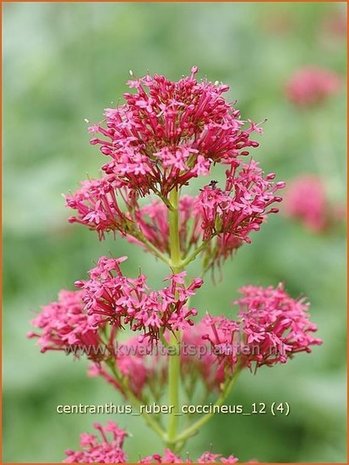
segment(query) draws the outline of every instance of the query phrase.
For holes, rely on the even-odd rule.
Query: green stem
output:
[[[180,442],[184,444],[185,441],[190,437],[196,434],[199,429],[211,419],[214,415],[214,409],[213,411],[203,416],[198,420],[186,429],[176,438],[176,442]],[[237,379],[240,372],[240,369],[237,367],[234,373],[229,381],[225,385],[221,394],[213,406],[221,406],[231,391]]]
[[[210,241],[205,241],[188,256],[181,262],[182,267],[184,267],[186,266],[194,260],[199,253],[205,249],[209,242]]]
[[[179,193],[177,189],[175,189],[170,192],[169,197],[170,202],[172,207],[169,211],[169,237],[170,259],[170,264],[171,268],[174,273],[178,273],[182,271],[181,260],[180,244],[179,233],[179,214],[178,209],[179,197]]]
[[[178,423],[179,405],[180,364],[180,351],[181,335],[178,330],[176,333],[171,335],[170,345],[171,345],[173,349],[169,355],[168,382],[169,380],[169,404],[173,407],[169,418],[167,434],[167,446],[175,449]],[[179,194],[178,190],[175,189],[170,192],[169,199],[172,207],[169,211],[169,237],[170,259],[170,265],[173,273],[178,273],[182,271],[181,260],[180,242],[179,237],[179,221],[178,206]]]
[[[169,261],[167,257],[162,253],[150,242],[146,239],[144,235],[139,236],[141,237],[135,237],[139,240],[144,243],[144,244],[148,249],[151,252],[158,258],[162,261],[168,265],[169,265]]]
[[[171,344],[174,350],[170,352],[169,359],[169,372],[168,376],[169,382],[169,404],[172,408],[171,413],[169,419],[167,435],[167,446],[171,448],[175,447],[177,433],[179,406],[179,389],[180,371],[179,342],[176,338],[180,335],[177,332],[177,335],[171,334]]]

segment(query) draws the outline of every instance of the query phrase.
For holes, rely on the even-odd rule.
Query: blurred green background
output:
[[[289,104],[284,97],[284,84],[293,71],[306,64],[325,66],[345,76],[345,39],[339,34],[331,33],[324,24],[336,14],[345,15],[345,5],[333,3],[276,4],[232,3],[165,4],[89,3],[13,3],[4,5],[4,94],[4,258],[3,367],[4,461],[19,462],[62,461],[66,448],[77,448],[79,432],[91,430],[93,421],[106,419],[97,415],[57,415],[56,404],[119,402],[121,397],[101,380],[86,377],[86,361],[74,361],[60,353],[41,354],[33,341],[25,338],[34,314],[44,304],[55,299],[59,288],[72,288],[74,280],[82,278],[101,254],[128,254],[127,273],[136,274],[140,264],[155,286],[167,272],[162,264],[120,239],[99,242],[95,234],[79,226],[67,224],[68,211],[60,194],[76,188],[80,180],[97,174],[103,160],[96,148],[89,146],[85,118],[99,122],[104,108],[121,101],[130,68],[137,75],[156,72],[177,79],[194,65],[200,66],[200,75],[232,85],[229,98],[237,101],[243,117],[258,121],[268,119],[260,148],[252,152],[267,171],[275,171],[280,179],[286,180],[305,172],[323,174],[332,202],[343,203],[345,192],[345,98],[344,91],[316,110],[300,111]],[[319,335],[325,342],[310,355],[301,354],[285,366],[260,369],[255,376],[244,372],[230,401],[236,403],[289,401],[292,413],[287,417],[264,415],[250,417],[218,415],[185,448],[195,458],[208,448],[226,455],[232,453],[244,461],[254,458],[266,462],[346,462],[346,398],[345,231],[341,226],[324,235],[315,235],[277,214],[253,238],[253,244],[244,246],[224,267],[224,279],[215,286],[208,280],[193,302],[202,312],[227,313],[240,285],[247,284],[275,285],[283,280],[292,295],[306,294],[311,302],[312,319],[319,325]],[[153,432],[148,432],[140,419],[123,415],[116,420],[134,435],[126,444],[130,461],[163,450]]]

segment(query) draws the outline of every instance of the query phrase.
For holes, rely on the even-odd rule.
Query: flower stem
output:
[[[180,242],[179,235],[179,214],[178,210],[179,198],[179,192],[177,189],[173,189],[169,195],[169,199],[172,206],[172,209],[169,210],[169,237],[170,259],[170,265],[173,273],[178,273],[182,271],[181,260]]]
[[[177,441],[176,441],[178,421],[179,405],[180,364],[180,351],[181,335],[178,330],[176,333],[171,335],[170,345],[172,349],[169,355],[168,382],[169,380],[169,404],[173,407],[169,418],[167,434],[167,446],[175,450]],[[178,207],[179,193],[177,189],[170,191],[169,199],[172,207],[169,211],[169,236],[170,258],[170,266],[173,273],[178,273],[182,271],[181,260],[180,242],[179,237],[179,220]]]
[[[144,235],[141,235],[138,237],[135,238],[137,239],[144,243],[145,246],[147,247],[148,251],[152,252],[155,256],[168,265],[169,265],[169,261],[167,257],[162,253],[161,253],[159,249],[152,244],[151,242],[146,239]]]
[[[176,442],[182,443],[184,446],[185,441],[190,437],[196,434],[201,427],[205,424],[214,416],[213,410],[212,408],[212,412],[207,414],[203,416],[198,420],[186,429],[176,438]],[[237,379],[240,372],[240,369],[237,367],[234,373],[230,379],[226,382],[221,394],[213,406],[221,406],[231,391]]]
[[[183,260],[181,264],[184,267],[191,263],[196,257],[202,251],[207,247],[209,241],[203,241],[201,245],[197,248],[188,256]]]

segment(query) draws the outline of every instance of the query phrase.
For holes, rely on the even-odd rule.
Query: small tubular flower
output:
[[[329,70],[313,66],[309,66],[300,69],[292,75],[286,86],[286,95],[291,102],[300,107],[310,107],[321,103],[339,91],[342,85],[342,81],[339,75]]]
[[[202,284],[202,280],[197,278],[187,287],[184,282],[185,273],[176,274],[165,278],[170,283],[164,289],[157,291],[150,290],[147,285],[145,275],[140,275],[136,278],[127,278],[122,273],[120,265],[127,257],[116,259],[101,257],[96,267],[89,271],[90,280],[76,282],[76,286],[83,290],[82,298],[85,304],[89,322],[95,328],[102,324],[109,323],[116,328],[121,328],[128,324],[132,331],[143,331],[143,335],[156,342],[160,339],[160,334],[167,330],[172,332],[186,327],[192,324],[192,317],[197,314],[196,309],[187,307],[186,302]]]
[[[222,94],[229,89],[226,85],[196,80],[197,67],[193,67],[191,75],[174,82],[161,75],[147,76],[128,82],[129,87],[136,90],[134,94],[128,93],[124,95],[126,103],[116,108],[105,109],[106,128],[96,124],[88,130],[101,136],[91,138],[91,144],[99,145],[102,153],[112,159],[102,167],[106,173],[115,175],[127,183],[128,187],[137,190],[142,196],[152,192],[166,197],[171,190],[187,184],[191,178],[208,174],[212,163],[220,162],[229,164],[240,155],[248,155],[248,147],[257,147],[258,143],[249,139],[252,131],[260,132],[260,128],[252,123],[248,128],[242,129],[245,123],[241,120],[239,111],[225,101]]]
[[[86,351],[89,358],[98,361],[105,356],[98,349],[101,343],[101,340],[96,329],[91,326],[88,321],[88,316],[84,308],[81,291],[73,291],[63,290],[59,293],[58,300],[43,307],[40,313],[32,321],[32,325],[38,328],[38,332],[29,332],[28,337],[37,339],[43,353],[49,350],[60,350],[78,355],[82,352]]]

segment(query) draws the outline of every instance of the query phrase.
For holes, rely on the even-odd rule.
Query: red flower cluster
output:
[[[82,450],[78,451],[68,450],[65,453],[68,457],[62,462],[67,463],[127,463],[127,458],[123,448],[124,439],[128,435],[124,430],[118,427],[119,426],[110,420],[105,427],[96,422],[93,427],[100,433],[101,439],[100,441],[96,435],[86,433],[82,433],[80,437],[80,445]],[[110,438],[108,438],[108,434],[110,434]]]
[[[84,308],[81,291],[70,291],[62,290],[59,294],[58,301],[53,302],[43,307],[41,312],[32,321],[32,325],[38,328],[40,332],[30,332],[27,337],[34,338],[38,338],[38,343],[41,347],[42,352],[49,350],[56,350],[67,351],[69,347],[77,356],[80,347],[90,347],[90,359],[99,360],[101,355],[97,349],[102,342],[96,329],[92,328],[88,321],[88,316]]]
[[[162,75],[146,76],[137,80],[128,81],[129,86],[137,91],[133,94],[128,93],[124,95],[126,102],[123,106],[105,110],[106,128],[99,125],[92,126],[89,131],[99,133],[104,137],[91,139],[91,144],[99,144],[101,152],[112,159],[102,168],[106,173],[115,175],[126,182],[129,187],[137,190],[142,196],[152,192],[166,197],[171,190],[187,184],[189,180],[195,177],[208,174],[212,163],[219,162],[230,164],[239,155],[248,155],[247,147],[258,147],[258,143],[250,139],[251,132],[260,128],[253,124],[247,129],[243,130],[244,123],[240,118],[240,112],[224,100],[222,94],[229,89],[226,85],[195,80],[198,68],[194,67],[190,76],[184,77],[177,82],[170,81]]]
[[[194,279],[190,285],[186,286],[184,280],[186,273],[175,274],[166,278],[170,285],[159,291],[151,291],[147,286],[145,275],[140,275],[136,278],[127,278],[122,273],[120,265],[127,257],[116,259],[101,257],[96,267],[89,271],[90,280],[76,282],[76,286],[83,290],[82,298],[85,304],[88,315],[88,321],[92,328],[108,322],[115,328],[122,328],[127,324],[132,331],[143,331],[144,336],[156,341],[160,339],[160,334],[167,330],[171,332],[184,329],[189,325],[193,324],[191,317],[198,313],[195,309],[186,307],[187,301],[204,282],[200,279]]]
[[[137,204],[135,193],[128,189],[125,184],[112,174],[99,179],[87,180],[82,182],[82,187],[74,193],[66,196],[66,205],[71,208],[77,211],[77,215],[69,218],[69,223],[79,223],[87,226],[92,230],[97,230],[100,239],[104,238],[105,232],[113,231],[117,231],[122,235],[126,235],[135,229],[129,213],[134,209]]]
[[[80,435],[80,445],[82,450],[78,451],[66,450],[67,458],[62,462],[67,463],[127,463],[127,457],[123,449],[123,444],[127,433],[116,424],[110,421],[104,428],[96,422],[93,427],[98,431],[101,437],[99,440],[96,435],[84,433]],[[188,459],[183,459],[175,454],[170,449],[165,449],[163,456],[156,454],[140,459],[138,463],[218,463],[225,463],[234,464],[239,460],[233,456],[225,458],[220,454],[214,454],[210,452],[206,452],[200,456],[197,460],[193,461]]]
[[[321,339],[315,338],[311,335],[317,330],[317,326],[310,322],[308,314],[308,305],[304,299],[294,299],[288,295],[281,284],[277,288],[248,286],[239,289],[243,296],[235,302],[240,308],[237,321],[230,320],[225,317],[209,317],[206,323],[212,330],[205,336],[213,346],[216,354],[220,358],[234,370],[237,365],[257,368],[263,365],[271,366],[277,363],[285,363],[297,353],[302,352],[311,352],[311,346],[322,344]]]
[[[234,464],[238,462],[238,459],[232,455],[225,458],[221,454],[217,454],[210,452],[205,452],[197,459],[193,461],[188,458],[184,459],[179,456],[175,454],[169,449],[165,449],[164,453],[162,456],[158,454],[154,454],[145,458],[140,460],[139,463],[151,463],[155,464],[160,463],[164,464],[177,463],[185,464],[196,463],[219,463]]]
[[[208,241],[217,235],[220,237],[220,244],[219,254],[225,258],[236,248],[237,244],[247,243],[251,242],[249,235],[253,231],[258,231],[269,213],[277,213],[278,209],[270,205],[282,200],[275,192],[285,186],[284,182],[273,183],[272,181],[276,176],[272,173],[263,178],[263,173],[256,162],[252,161],[248,164],[242,164],[240,171],[237,170],[238,166],[233,164],[227,174],[225,190],[221,190],[213,184],[204,188],[199,195],[199,202],[202,218],[203,240]]]
[[[179,233],[182,256],[187,257],[193,247],[198,247],[204,240],[208,244],[203,250],[204,261],[207,267],[218,263],[227,258],[243,244],[251,242],[250,233],[259,230],[261,225],[265,221],[268,214],[278,212],[278,208],[272,206],[272,204],[282,201],[276,192],[284,187],[284,182],[273,183],[275,175],[272,173],[265,176],[257,163],[252,160],[247,164],[234,163],[227,173],[226,182],[224,191],[217,187],[215,181],[203,188],[197,197],[184,196],[180,199],[179,210]],[[135,212],[136,221],[144,237],[162,252],[169,252],[169,238],[168,211],[163,203],[159,201],[155,201]]]

